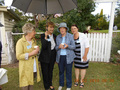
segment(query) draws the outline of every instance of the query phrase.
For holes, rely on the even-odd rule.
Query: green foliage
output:
[[[22,26],[27,22],[25,21],[20,21],[16,23],[13,28],[12,32],[15,33],[22,33]]]
[[[117,59],[114,54],[113,56],[112,54],[111,62],[116,63],[117,63]]]
[[[102,17],[102,19],[99,23],[98,28],[103,29],[101,30],[108,29],[109,23],[107,22],[107,18],[104,14]]]
[[[33,18],[33,17],[28,14],[27,16],[24,12],[23,12],[17,9],[14,10],[17,15],[21,18],[21,20],[17,22],[16,23],[13,28],[12,32],[17,33],[22,33],[22,26],[27,22],[34,23]],[[30,21],[28,20],[33,19]]]
[[[95,9],[95,2],[94,4],[93,0],[78,0],[78,6],[77,4],[78,8],[70,11],[64,14],[63,15],[63,16],[53,20],[55,23],[66,22],[69,28],[70,28],[72,24],[74,24],[78,25],[80,31],[82,32],[86,30],[86,26],[90,25],[90,22],[92,18],[91,17],[91,11],[92,13]]]
[[[0,6],[3,6],[5,4],[4,0],[0,0]]]
[[[96,14],[95,17],[93,15],[93,20],[91,24],[92,24],[91,27],[92,25],[92,29],[97,30],[101,30],[108,29],[109,23],[108,21],[107,23],[107,17],[104,15],[102,15]]]
[[[15,9],[15,13],[20,17],[22,21],[28,21],[34,18],[32,17],[34,16],[30,16],[30,14],[26,14],[23,12],[17,9]]]
[[[97,21],[95,22],[98,22],[94,25],[97,25],[93,28],[99,30],[108,29],[109,22],[108,24],[107,19],[108,18],[104,15],[103,14],[103,10],[102,8],[100,14],[98,14],[95,16]]]
[[[90,25],[92,29],[97,30],[101,30],[108,29],[109,23],[108,21],[107,23],[107,18],[104,14],[103,16],[103,8],[100,13],[101,14],[91,15],[90,16],[90,20],[89,24],[90,22],[89,26]]]
[[[101,25],[103,21],[103,9],[101,9],[100,16],[100,18],[98,20],[99,24],[98,22],[98,26],[101,30],[102,29]]]
[[[110,54],[115,55],[116,55],[118,50],[120,50],[120,33],[117,33],[117,35],[113,37],[112,44],[112,53]]]
[[[120,29],[120,23],[115,24],[117,25],[119,31]]]
[[[91,17],[90,22],[89,26],[90,25],[92,29],[97,29],[98,28],[98,24],[99,22],[98,23],[99,14],[93,15],[91,14],[90,18]]]
[[[120,4],[118,4],[118,7],[116,9],[116,13],[114,23],[115,26],[116,24],[119,30],[120,28]]]
[[[42,20],[44,21],[40,21],[38,25],[38,29],[42,31],[46,31],[46,26],[45,28],[46,22],[46,20]]]

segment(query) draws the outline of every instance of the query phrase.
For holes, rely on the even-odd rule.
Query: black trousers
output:
[[[40,61],[41,65],[41,68],[43,77],[44,87],[45,89],[49,89],[50,87],[51,85],[52,87],[52,81],[53,73],[54,63],[55,65],[55,60],[53,56],[54,55],[54,51],[51,50],[51,54],[50,61],[49,63],[41,62]]]

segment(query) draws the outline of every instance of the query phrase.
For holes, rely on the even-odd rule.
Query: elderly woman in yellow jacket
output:
[[[35,31],[35,27],[34,25],[30,23],[26,23],[22,28],[22,30],[24,34],[22,38],[18,40],[18,41],[16,45],[16,56],[19,61],[19,86],[22,87],[22,90],[33,90],[34,78],[36,74],[37,80],[37,82],[39,82],[41,78],[40,79],[39,71],[38,60],[37,55],[39,51],[39,47],[37,45],[36,47],[36,42],[34,38],[36,33]]]

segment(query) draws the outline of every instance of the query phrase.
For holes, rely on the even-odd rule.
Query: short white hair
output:
[[[26,35],[34,30],[35,30],[35,26],[34,25],[30,23],[28,23],[24,24],[24,26],[22,28],[22,32],[23,30],[24,35]]]

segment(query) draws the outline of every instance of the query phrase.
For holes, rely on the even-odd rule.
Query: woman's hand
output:
[[[68,48],[68,45],[66,44],[61,44],[60,43],[59,48],[64,49]]]
[[[46,40],[48,35],[49,35],[47,30],[45,33],[45,38]]]
[[[59,47],[60,49],[64,49],[64,45],[62,44],[60,44]]]
[[[82,60],[83,58],[83,62],[86,62],[87,60],[87,56],[83,56]]]
[[[39,46],[35,49],[38,55],[39,50],[40,50]]]
[[[30,53],[29,52],[29,57],[35,55],[37,55],[38,54],[40,49],[39,48],[38,46],[37,48]]]
[[[84,62],[87,61],[87,55],[89,50],[89,46],[88,48],[85,48],[85,52],[83,58],[82,58]]]
[[[68,48],[68,44],[63,44],[65,45],[64,49]]]

